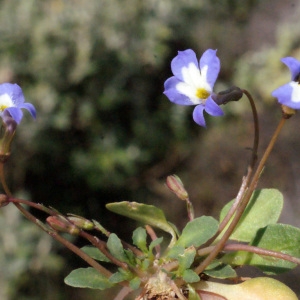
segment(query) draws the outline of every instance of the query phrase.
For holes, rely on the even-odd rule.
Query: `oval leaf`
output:
[[[107,241],[107,247],[111,254],[120,261],[129,263],[128,257],[126,255],[122,244],[120,239],[118,238],[116,234],[112,233],[109,237]]]
[[[154,206],[135,202],[122,201],[124,202],[110,203],[105,206],[111,211],[124,216],[160,229],[171,234],[172,240],[170,246],[175,242],[176,236],[175,232],[172,226],[168,223],[162,210]]]
[[[147,234],[145,229],[141,227],[139,227],[134,230],[132,238],[133,242],[133,244],[137,246],[139,249],[145,253],[149,252],[148,251],[147,244]]]
[[[85,246],[81,248],[81,250],[94,259],[100,261],[106,262],[110,262],[110,261],[98,248],[91,246]]]
[[[108,278],[103,275],[93,268],[89,267],[90,268],[81,268],[74,270],[66,277],[64,281],[67,285],[75,287],[84,288],[88,288],[104,290],[108,288],[111,288],[114,284],[109,281]]]
[[[218,262],[214,262],[203,272],[210,277],[221,279],[234,278],[238,277],[235,271],[231,266],[223,264],[224,263]]]
[[[280,252],[300,258],[300,229],[287,224],[272,224],[258,231],[256,238],[251,243],[251,245],[266,249]],[[273,274],[278,274],[290,270],[296,266],[294,263],[269,256],[263,256],[252,253],[240,251],[223,256],[222,261],[235,265],[251,265],[260,268],[264,273],[272,275]]]
[[[198,247],[204,243],[216,233],[218,229],[218,223],[214,218],[206,216],[202,216],[202,217],[197,218],[187,223],[187,224],[183,230],[181,235],[176,243],[176,245],[178,245],[182,246],[186,248],[191,246]]]
[[[258,230],[270,224],[275,224],[278,220],[283,207],[283,196],[278,190],[274,189],[265,189],[261,190],[255,190],[236,228],[230,237],[230,239],[240,241],[246,242],[250,242],[255,236]],[[225,205],[221,212],[220,217],[220,221],[222,221],[232,205],[234,201],[234,200]]]

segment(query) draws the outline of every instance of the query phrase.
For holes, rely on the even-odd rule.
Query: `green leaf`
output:
[[[176,245],[170,249],[167,255],[168,258],[178,259],[179,255],[182,255],[183,254],[185,249],[184,247],[179,245]]]
[[[184,274],[182,273],[191,266],[194,261],[195,255],[196,255],[196,251],[195,247],[192,246],[184,250],[183,254],[179,255],[178,258],[179,266],[178,271],[178,275]]]
[[[139,277],[136,277],[132,279],[129,283],[131,289],[134,290],[138,289],[140,285],[141,281]]]
[[[181,235],[176,243],[176,245],[180,245],[186,248],[191,246],[198,247],[204,243],[216,233],[218,229],[218,223],[214,218],[206,216],[202,216],[202,217],[197,218],[187,223],[187,224],[183,230]]]
[[[147,270],[148,269],[150,264],[150,260],[148,259],[143,259],[142,262],[141,269],[143,270]]]
[[[194,283],[200,281],[200,277],[192,270],[190,269],[188,269],[184,271],[182,277],[185,282],[190,283]]]
[[[100,261],[106,262],[110,262],[110,261],[98,248],[91,246],[85,246],[81,248],[81,250],[94,259]]]
[[[255,190],[236,228],[230,237],[231,240],[235,240],[239,241],[248,242],[252,240],[255,236],[258,229],[262,228],[270,224],[275,224],[278,220],[283,207],[283,196],[278,190],[274,189],[265,189],[261,190]],[[232,205],[234,201],[234,200],[225,205],[221,212],[220,217],[220,221],[222,221]],[[226,230],[227,228],[223,229]]]
[[[149,252],[153,253],[152,252],[153,248],[162,243],[163,239],[163,237],[159,237],[161,238],[158,238],[152,241],[149,246]]]
[[[154,206],[135,202],[122,201],[124,202],[110,203],[106,205],[107,209],[116,213],[127,217],[151,226],[156,227],[164,231],[169,233],[172,237],[172,241],[170,243],[169,248],[175,243],[176,238],[176,234],[172,226],[168,223],[162,210]]]
[[[107,241],[107,247],[111,254],[117,259],[123,262],[125,262],[129,263],[129,261],[126,255],[120,239],[118,238],[116,234],[112,233],[111,233]]]
[[[64,281],[67,285],[80,288],[88,288],[104,290],[109,288],[113,286],[114,284],[110,282],[108,278],[103,275],[93,268],[89,267],[90,268],[81,268],[74,270],[66,277]]]
[[[118,283],[126,280],[130,280],[133,276],[133,275],[130,271],[126,271],[120,268],[119,267],[118,272],[114,273],[109,279],[110,282],[114,283]]]
[[[189,295],[188,300],[201,300],[200,296],[199,295],[196,291],[192,286],[188,284],[187,287],[188,287]]]
[[[251,243],[251,245],[266,249],[284,253],[300,258],[300,229],[287,224],[272,224],[258,231],[256,238]],[[262,256],[253,253],[242,251],[235,252],[226,255],[221,259],[226,263],[234,265],[251,265],[260,268],[264,273],[272,275],[273,274],[279,274],[293,268],[297,265],[291,262],[269,256]]]
[[[147,234],[145,229],[141,227],[139,227],[134,230],[132,238],[133,240],[133,244],[137,246],[139,249],[145,253],[148,253],[147,242]]]
[[[134,253],[129,249],[124,249],[125,254],[127,258],[127,262],[132,266],[135,266],[137,261],[136,262],[136,257]]]
[[[220,279],[235,278],[237,277],[237,275],[233,268],[231,266],[223,264],[223,263],[219,261],[215,261],[207,267],[207,269],[203,272],[207,275],[211,277]]]

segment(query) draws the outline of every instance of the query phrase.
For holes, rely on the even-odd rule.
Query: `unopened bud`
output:
[[[296,112],[295,109],[293,109],[287,106],[283,105],[281,105],[282,113],[284,119],[288,119],[292,117]]]
[[[64,232],[68,233],[72,235],[77,235],[80,233],[80,229],[76,226],[71,223],[67,220],[61,217],[57,216],[49,216],[46,220],[47,222],[51,227],[57,231]]]
[[[239,88],[235,86],[233,86],[228,89],[217,94],[213,94],[213,100],[219,105],[223,104],[224,105],[232,101],[237,101],[241,99],[243,95],[243,91]]]
[[[3,207],[9,204],[8,196],[4,194],[0,194],[0,207]]]
[[[189,197],[187,192],[184,187],[182,182],[178,176],[176,175],[171,175],[167,177],[166,182],[167,187],[174,193],[176,194],[179,199],[183,200],[187,200]]]
[[[86,230],[90,230],[94,229],[95,226],[94,223],[89,220],[84,218],[80,216],[74,215],[73,214],[71,215],[72,214],[68,215],[68,220],[75,225],[80,228]]]

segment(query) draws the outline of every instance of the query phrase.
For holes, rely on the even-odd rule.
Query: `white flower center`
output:
[[[292,81],[290,84],[291,88],[292,86],[292,91],[291,100],[292,102],[296,102],[296,103],[300,102],[300,84],[298,82]]]
[[[206,79],[207,72],[208,66],[206,66],[200,71],[198,67],[195,64],[191,63],[186,67],[182,67],[182,72],[183,82],[178,83],[176,86],[178,92],[186,96],[195,104],[200,104],[200,103],[204,104],[206,99],[208,98],[212,91],[211,87],[208,83]]]
[[[15,106],[11,98],[8,94],[4,94],[0,96],[0,112],[3,112],[6,108]]]

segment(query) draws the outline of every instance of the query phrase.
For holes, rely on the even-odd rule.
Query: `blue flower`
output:
[[[25,103],[24,96],[21,87],[16,84],[6,83],[2,83],[4,84],[0,84],[0,116],[6,124],[11,118],[18,124],[19,124],[23,116],[22,108],[23,108],[29,111],[29,112],[33,118],[36,118],[36,111],[34,106],[30,103]]]
[[[284,105],[293,109],[300,109],[300,62],[296,59],[292,57],[286,57],[281,59],[281,60],[289,69],[291,73],[291,81],[288,83],[280,87],[272,92],[272,96],[278,99],[278,102]]]
[[[189,49],[184,51],[178,51],[178,55],[172,60],[171,65],[173,76],[166,80],[164,85],[165,89],[164,93],[169,99],[172,102],[179,105],[196,105],[196,106],[193,112],[193,118],[195,122],[201,126],[205,127],[206,123],[204,117],[204,110],[209,114],[213,116],[221,116],[224,114],[222,110],[215,102],[212,97],[214,85],[220,70],[220,61],[216,54],[216,50],[209,49],[204,52],[199,63],[193,50]]]

